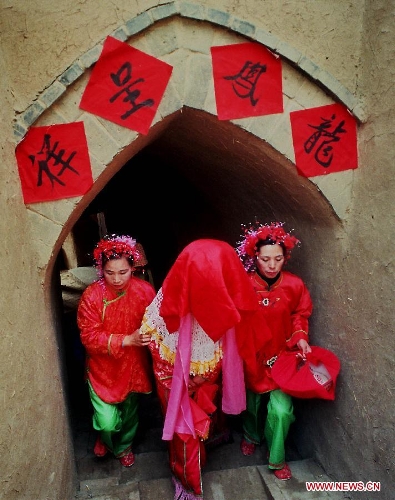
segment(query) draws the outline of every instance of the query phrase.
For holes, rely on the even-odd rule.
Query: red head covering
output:
[[[191,243],[182,251],[169,272],[163,284],[163,300],[160,311],[169,332],[173,332],[178,329],[181,318],[190,312],[213,341],[217,341],[227,330],[240,322],[242,311],[254,311],[258,308],[255,293],[244,269],[234,249],[227,243],[219,240],[201,239]]]
[[[213,341],[217,341],[229,328],[236,327],[236,337],[241,357],[255,364],[255,352],[272,337],[268,328],[251,282],[241,262],[234,249],[227,242],[210,239],[201,239],[193,242],[184,248],[173,265],[163,283],[163,299],[160,311],[169,332],[174,332],[178,330],[180,323],[180,319],[191,313],[203,329]]]

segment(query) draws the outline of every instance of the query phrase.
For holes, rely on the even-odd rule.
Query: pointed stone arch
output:
[[[230,124],[217,123],[218,129],[237,128],[244,132],[243,142],[247,136],[257,140],[275,158],[275,176],[291,179],[291,184],[301,186],[319,206],[324,202],[328,214],[337,221],[343,219],[352,201],[353,170],[321,178],[305,179],[295,175],[289,116],[290,111],[333,103],[335,98],[347,105],[357,118],[363,119],[362,112],[351,94],[332,78],[290,47],[253,25],[231,17],[227,13],[184,2],[172,2],[146,11],[117,29],[112,35],[173,65],[173,74],[149,134],[144,137],[79,109],[78,105],[90,73],[90,68],[99,56],[102,44],[97,45],[72,64],[58,79],[49,86],[15,123],[15,136],[21,140],[29,127],[82,120],[85,126],[91,158],[95,186],[84,197],[29,205],[27,209],[36,240],[31,243],[37,247],[40,268],[49,271],[66,236],[84,209],[118,170],[138,152],[154,142],[173,123],[180,122],[180,114],[187,109],[206,113],[212,125],[217,119],[211,69],[210,46],[256,40],[283,57],[283,80],[284,110],[282,114],[236,120]],[[303,206],[303,202],[299,200],[299,209]],[[259,169],[259,162],[254,168]]]

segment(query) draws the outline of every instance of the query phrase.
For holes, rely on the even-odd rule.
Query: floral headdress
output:
[[[242,235],[242,239],[237,243],[236,252],[239,256],[246,270],[251,271],[255,269],[255,258],[258,252],[257,243],[261,240],[268,240],[274,244],[282,244],[285,249],[285,260],[287,261],[290,257],[290,252],[295,246],[300,244],[299,240],[288,232],[285,231],[283,227],[284,223],[280,222],[273,222],[269,224],[262,224],[257,221],[255,223],[248,226],[242,225],[243,234]]]
[[[119,258],[124,257],[132,257],[134,262],[135,263],[139,261],[141,257],[140,252],[137,245],[136,240],[127,235],[118,236],[118,235],[113,234],[104,237],[103,239],[98,242],[93,252],[94,264],[100,278],[103,277],[103,269],[102,267],[103,255],[108,259],[112,257]]]

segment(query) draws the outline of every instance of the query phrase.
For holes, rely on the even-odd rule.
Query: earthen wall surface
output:
[[[243,141],[243,154],[249,156],[250,169],[245,171],[245,187],[230,186],[231,194],[241,199],[245,217],[260,208],[258,184],[270,183],[265,208],[274,216],[283,216],[297,227],[303,243],[303,252],[293,263],[309,284],[315,303],[312,331],[313,341],[333,349],[343,362],[336,401],[332,404],[312,402],[297,406],[301,416],[296,425],[301,454],[315,457],[337,481],[382,481],[381,498],[391,498],[390,486],[395,479],[394,416],[392,400],[394,388],[394,348],[392,298],[394,289],[392,248],[394,203],[394,180],[393,154],[394,116],[393,63],[394,58],[393,7],[389,1],[285,1],[235,0],[182,2],[120,1],[111,4],[88,1],[66,0],[60,4],[42,0],[28,2],[0,1],[0,89],[3,105],[0,111],[2,138],[0,157],[1,200],[2,310],[0,317],[0,364],[2,412],[0,445],[1,497],[8,500],[38,498],[71,499],[76,488],[73,452],[61,364],[62,344],[53,288],[55,258],[63,242],[85,207],[123,165],[175,122],[183,105],[200,113],[191,113],[191,127],[198,135],[202,122],[213,130],[210,152],[229,134],[235,139],[228,155],[223,149],[219,169],[234,161],[242,168],[241,151],[233,146],[237,140]],[[351,102],[358,119],[359,169],[324,178],[300,179],[292,170],[292,149],[285,117],[280,116],[234,122],[231,130],[215,124],[214,96],[209,81],[209,45],[259,39],[284,57],[286,111],[339,101]],[[124,33],[125,26],[132,30],[148,20],[147,26],[137,33],[125,36],[128,42],[174,65],[174,80],[155,119],[153,135],[142,137],[79,110],[78,102],[91,70],[78,62],[92,58],[107,35]],[[30,126],[82,119],[86,126],[95,185],[88,197],[24,206],[13,148]],[[58,84],[67,69],[81,67],[81,74],[73,81]],[[231,233],[239,221],[237,211],[228,210],[228,218],[222,222]],[[45,89],[59,90],[59,97],[51,103]],[[261,173],[260,154],[267,162],[268,168]],[[200,81],[199,93],[190,82]],[[37,112],[43,101],[48,107]],[[33,106],[36,116],[26,113]],[[199,171],[199,161],[190,162]],[[188,77],[189,68],[197,70]]]

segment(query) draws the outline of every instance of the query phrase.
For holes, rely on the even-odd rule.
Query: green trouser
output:
[[[93,389],[89,381],[88,382],[90,397],[94,409],[93,420],[93,426],[100,434],[102,441],[105,445],[116,457],[120,457],[126,454],[130,451],[133,440],[136,434],[139,421],[138,416],[138,393],[131,393],[123,402],[115,404],[109,404],[100,399]]]
[[[274,469],[280,469],[284,466],[285,460],[285,441],[291,424],[295,419],[293,411],[292,397],[279,390],[273,390],[268,393],[260,394],[247,390],[247,407],[245,412],[243,412],[243,426],[244,436],[246,440],[255,444],[259,444],[265,439],[268,447],[269,455],[269,468]],[[263,403],[267,401],[267,412],[264,412]]]

